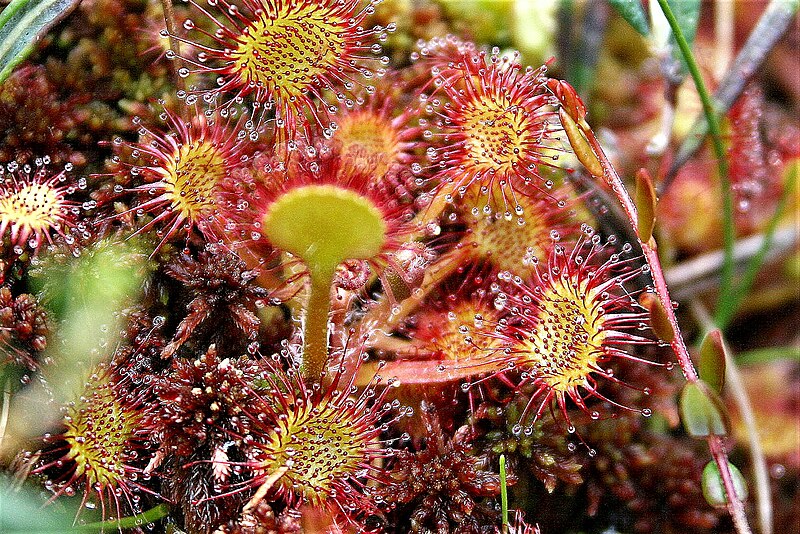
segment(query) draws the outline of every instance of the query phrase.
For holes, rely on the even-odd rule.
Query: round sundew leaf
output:
[[[342,261],[354,259],[370,259],[380,253],[385,242],[387,228],[380,210],[366,197],[350,190],[327,184],[323,185],[308,185],[294,189],[279,197],[272,205],[263,220],[266,235],[272,244],[303,259],[312,273],[332,273]]]
[[[721,474],[718,467],[714,461],[710,461],[705,467],[702,473],[702,489],[704,497],[709,504],[715,507],[725,507],[727,504],[727,498]],[[736,494],[741,501],[746,501],[748,494],[748,489],[746,480],[742,474],[735,465],[728,463]]]

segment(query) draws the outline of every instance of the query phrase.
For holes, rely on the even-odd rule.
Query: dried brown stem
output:
[[[718,281],[724,259],[724,252],[720,250],[714,250],[674,265],[665,271],[665,277],[670,288],[673,296],[679,299],[696,295],[706,289],[718,288]],[[772,246],[766,259],[768,261],[783,257],[794,249],[800,241],[800,233],[796,227],[784,227],[775,233]],[[758,234],[737,241],[734,247],[734,260],[740,269],[758,253],[767,237],[762,234]]]
[[[165,20],[166,28],[169,34],[169,40],[170,48],[174,55],[173,61],[175,67],[173,70],[174,79],[176,87],[181,91],[185,91],[185,82],[183,77],[178,73],[181,65],[180,52],[180,43],[175,37],[177,34],[177,29],[173,4],[171,0],[161,0]]]

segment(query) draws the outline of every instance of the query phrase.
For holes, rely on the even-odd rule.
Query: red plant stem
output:
[[[650,243],[644,243],[639,238],[639,243],[642,249],[654,283],[657,295],[666,313],[674,334],[674,338],[671,343],[671,347],[677,358],[685,378],[689,383],[698,381],[698,375],[682,337],[667,286],[655,245],[655,241],[651,239]],[[604,169],[604,178],[620,202],[627,217],[637,236],[639,236],[637,210],[620,177],[608,159],[595,135],[585,122],[581,121],[581,128]]]
[[[697,382],[699,378],[682,336],[680,330],[655,246],[655,240],[645,243],[639,240],[654,283],[657,295],[666,313],[674,334],[671,346],[686,380],[691,383]],[[744,510],[744,505],[736,492],[728,461],[727,453],[721,436],[711,435],[706,438],[709,449],[721,475],[728,503],[727,507],[737,531],[741,534],[751,533]],[[582,118],[578,124],[603,168],[603,177],[619,200],[635,232],[639,236],[636,207],[620,177],[608,159],[594,133]]]

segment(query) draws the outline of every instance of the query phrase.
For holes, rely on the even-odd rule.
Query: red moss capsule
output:
[[[245,358],[233,359],[219,357],[216,346],[212,345],[206,351],[193,358],[174,358],[167,373],[153,377],[153,393],[158,399],[147,413],[148,423],[154,430],[152,436],[159,444],[159,453],[163,458],[172,455],[185,459],[200,450],[217,450],[229,440],[228,432],[245,432],[246,422],[241,420],[242,406],[247,406],[251,402],[250,389],[241,383],[252,381],[259,366]],[[156,455],[150,468],[154,469],[160,461]]]
[[[39,367],[38,356],[47,346],[47,336],[49,332],[46,312],[32,295],[28,294],[14,295],[9,287],[0,287],[0,366],[13,362],[35,372]]]
[[[501,492],[500,476],[494,471],[488,454],[477,451],[472,441],[475,434],[467,425],[452,431],[447,430],[432,404],[424,401],[419,405],[421,422],[415,430],[424,440],[414,440],[414,451],[404,450],[397,452],[390,472],[395,484],[377,489],[389,506],[398,532],[491,532],[476,525],[500,524],[499,507],[493,507],[491,499],[496,498]],[[516,478],[512,476],[508,478],[511,484],[516,483]]]

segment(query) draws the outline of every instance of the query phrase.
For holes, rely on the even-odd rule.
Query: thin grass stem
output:
[[[500,465],[500,478],[501,500],[502,534],[508,534],[509,530],[508,496],[507,493],[506,464],[506,460],[505,455],[501,454],[499,459]]]
[[[735,237],[733,198],[729,175],[729,169],[722,137],[719,119],[711,97],[706,87],[694,56],[677,20],[672,11],[667,0],[657,0],[668,21],[691,75],[702,103],[703,110],[707,121],[714,151],[717,161],[719,178],[723,204],[723,241],[724,259],[721,274],[720,293],[717,306],[718,313],[724,313],[731,305],[733,284],[734,264],[733,252]]]
[[[788,360],[800,363],[800,347],[794,346],[786,346],[782,347],[771,347],[756,349],[738,354],[736,359],[738,364],[742,366],[747,366],[768,363],[780,360]]]
[[[740,305],[749,292],[762,265],[772,245],[778,225],[786,209],[789,197],[795,189],[797,182],[798,165],[793,165],[775,210],[769,222],[759,249],[748,263],[745,271],[734,288],[727,307],[718,309],[714,318],[715,322],[720,329],[724,330],[729,324]]]
[[[708,125],[718,166],[720,184],[723,201],[723,236],[724,258],[721,274],[720,294],[717,307],[718,311],[729,308],[732,290],[734,263],[733,251],[735,238],[733,212],[733,197],[730,184],[728,165],[721,135],[719,120],[692,52],[669,5],[667,0],[658,0],[659,6],[667,19],[692,77],[701,100]],[[722,477],[728,504],[728,509],[738,533],[743,534],[751,532],[744,510],[744,506],[736,492],[725,448],[719,436],[708,436],[707,442]]]

